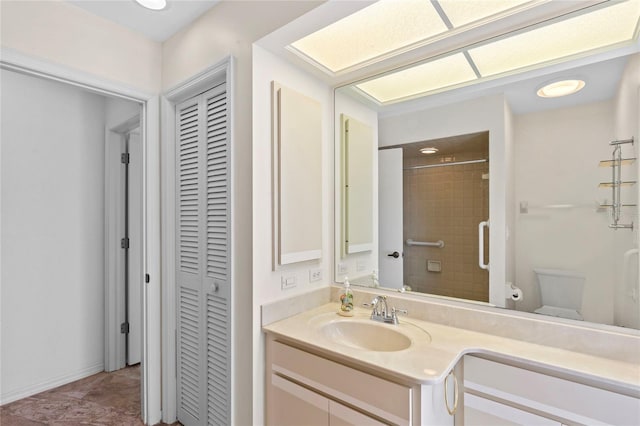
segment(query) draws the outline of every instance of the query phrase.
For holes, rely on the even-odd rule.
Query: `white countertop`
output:
[[[339,303],[329,303],[262,327],[264,331],[288,342],[314,350],[323,355],[346,361],[406,381],[422,384],[432,384],[441,382],[464,354],[484,354],[499,358],[507,362],[540,368],[557,375],[614,390],[622,391],[640,397],[640,362],[630,363],[595,356],[452,327],[401,316],[398,325],[379,324],[384,327],[391,327],[409,337],[412,343],[408,348],[399,351],[385,352],[362,350],[337,342],[321,331],[322,325],[337,321],[373,321],[369,319],[370,311],[356,307],[354,317],[343,317],[337,314]]]

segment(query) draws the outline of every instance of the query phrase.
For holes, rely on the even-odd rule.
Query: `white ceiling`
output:
[[[191,23],[209,9],[219,2],[219,0],[168,0],[168,7],[161,11],[152,11],[141,6],[133,0],[66,0],[67,2],[83,9],[93,14],[109,20],[135,31],[154,41],[163,42],[177,32]]]

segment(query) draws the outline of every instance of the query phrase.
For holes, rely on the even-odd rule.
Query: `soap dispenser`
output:
[[[344,316],[353,316],[353,294],[350,288],[350,284],[348,279],[346,276],[344,279],[344,287],[343,292],[340,297],[341,304],[339,309],[338,314]]]
[[[376,288],[380,287],[380,285],[376,271],[377,270],[373,270],[371,275],[372,283],[372,287]]]

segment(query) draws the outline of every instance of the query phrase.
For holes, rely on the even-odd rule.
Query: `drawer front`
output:
[[[271,376],[272,381],[270,406],[268,412],[267,424],[275,426],[297,426],[301,425],[310,426],[326,426],[329,418],[329,401],[328,399],[305,388],[276,375]]]
[[[532,411],[546,413],[553,417],[581,424],[610,424],[614,425],[631,424],[640,424],[640,400],[632,397],[531,371],[472,356],[464,356],[464,380],[465,392],[481,395],[487,395],[515,406],[530,407]]]
[[[397,384],[292,347],[275,341],[272,344],[272,369],[273,373],[289,378],[319,391],[335,399],[360,408],[365,411],[399,425],[411,425],[412,399],[412,392],[411,388]]]
[[[341,404],[334,401],[329,401],[329,426],[386,426],[385,424]]]
[[[464,426],[487,426],[485,425],[500,426],[532,425],[541,426],[561,426],[560,422],[553,420],[507,405],[467,393],[464,396]]]

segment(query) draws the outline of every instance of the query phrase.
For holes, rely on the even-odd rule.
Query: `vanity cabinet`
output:
[[[385,424],[373,418],[313,391],[299,385],[276,374],[271,375],[271,390],[270,399],[273,409],[269,418],[268,424],[287,426],[297,426],[301,425],[314,426],[336,426],[359,425],[381,426]]]
[[[446,412],[442,390],[442,386],[428,386],[417,384],[403,383],[378,376],[374,372],[348,366],[329,358],[283,343],[268,335],[267,340],[267,364],[266,409],[267,425],[277,426],[294,425],[329,425],[333,426],[362,425],[376,426],[389,424],[400,425],[453,425],[453,417]],[[432,398],[439,402],[433,405]]]
[[[478,425],[525,425],[598,424],[625,425],[640,424],[640,399],[555,376],[474,356],[466,355],[464,359],[464,424],[469,426]]]

